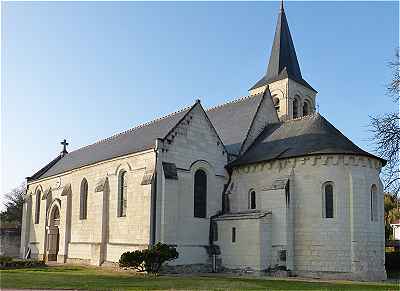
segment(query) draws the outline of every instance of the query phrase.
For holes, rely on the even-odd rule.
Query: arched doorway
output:
[[[48,221],[47,230],[47,260],[50,261],[57,261],[57,257],[59,248],[59,236],[60,214],[60,210],[58,204],[59,203],[54,203],[50,210],[50,213]]]

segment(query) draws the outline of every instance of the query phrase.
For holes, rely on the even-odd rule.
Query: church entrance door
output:
[[[47,232],[47,260],[50,261],[57,261],[57,257],[59,248],[59,233],[60,215],[60,211],[58,205],[54,205],[51,210],[50,214],[48,227]]]

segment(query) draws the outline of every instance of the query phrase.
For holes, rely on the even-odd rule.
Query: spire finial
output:
[[[281,0],[280,10],[281,12],[284,11],[284,0]]]
[[[61,153],[62,157],[63,156],[68,153],[67,149],[66,148],[68,144],[69,146],[69,144],[66,140],[65,138],[60,144],[63,145],[63,149]]]

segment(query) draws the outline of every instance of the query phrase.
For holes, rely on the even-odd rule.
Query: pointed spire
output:
[[[281,0],[280,6],[280,10],[277,22],[273,44],[266,74],[263,78],[254,85],[251,89],[257,88],[278,80],[286,78],[290,78],[301,83],[307,87],[315,91],[305,80],[303,80],[295,49],[290,32],[289,27],[285,13],[283,0]]]
[[[291,36],[289,28],[282,1],[277,23],[274,40],[269,61],[266,78],[268,79],[272,79],[276,78],[286,69],[288,76],[297,79],[302,79],[300,68],[298,62],[297,57],[294,46]]]

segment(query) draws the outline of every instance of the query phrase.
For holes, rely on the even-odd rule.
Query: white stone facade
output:
[[[378,160],[360,156],[338,155],[316,155],[275,161],[245,166],[235,169],[232,175],[230,199],[231,203],[231,212],[239,212],[248,211],[248,192],[255,189],[257,210],[271,211],[271,234],[270,245],[264,246],[272,251],[267,265],[271,267],[282,265],[279,260],[280,250],[287,250],[285,266],[292,271],[301,275],[331,274],[335,277],[363,279],[385,279],[384,259],[383,194],[379,174],[381,165]],[[323,218],[323,184],[330,181],[334,186],[334,218]],[[376,221],[371,221],[371,200],[370,192],[373,185],[378,186],[378,213]],[[247,258],[246,252],[238,250],[236,254],[238,260],[242,253],[244,262]],[[230,246],[230,241],[226,240],[221,243],[222,251]],[[282,182],[288,185],[290,198],[288,198]],[[243,228],[238,226],[237,235],[239,240]],[[243,247],[248,248],[246,243]]]
[[[28,187],[26,201],[24,205],[21,251],[23,257],[28,246],[31,250],[33,257],[44,258],[48,252],[47,237],[50,223],[49,210],[54,204],[58,205],[60,214],[58,256],[57,261],[62,262],[76,260],[98,265],[105,261],[118,261],[120,256],[124,251],[147,247],[150,239],[150,207],[151,185],[141,185],[142,178],[147,171],[154,172],[155,162],[155,154],[153,150],[99,163],[68,172],[59,176],[33,182]],[[128,201],[129,213],[124,217],[117,217],[118,172],[122,170],[128,171]],[[87,219],[80,219],[79,213],[80,195],[80,185],[84,177],[88,182],[88,210]],[[36,200],[36,193],[39,188],[43,198],[40,201],[40,213],[39,222],[35,224]]]
[[[40,259],[97,265],[117,262],[123,252],[146,248],[160,241],[177,247],[179,258],[169,264],[171,268],[190,265],[208,267],[217,261],[226,269],[250,269],[261,272],[285,268],[296,275],[369,280],[386,279],[384,263],[383,188],[379,175],[384,161],[359,149],[323,118],[313,119],[306,133],[301,122],[299,127],[292,127],[294,122],[307,121],[307,115],[316,116],[316,92],[302,79],[296,56],[282,7],[280,13],[280,23],[275,40],[291,41],[285,45],[278,41],[273,45],[271,68],[258,87],[250,91],[250,96],[222,105],[207,113],[198,101],[190,108],[138,127],[110,139],[96,152],[96,144],[88,147],[69,160],[66,150],[58,157],[61,165],[46,178],[40,178],[47,166],[28,179],[28,188],[23,210],[23,221],[21,237],[21,257],[29,256]],[[280,49],[291,49],[290,58],[281,59]],[[240,163],[248,152],[251,159]],[[87,163],[81,160],[85,152],[88,156]],[[261,149],[251,156],[253,147]],[[293,62],[283,68],[279,69],[285,62]],[[323,147],[321,137],[328,137]]]
[[[233,168],[230,175],[226,170],[228,156],[222,143],[201,106],[198,102],[185,118],[179,123],[165,140],[157,140],[155,149],[142,152],[83,167],[57,176],[30,183],[24,207],[24,221],[22,233],[21,257],[30,249],[33,257],[49,259],[56,252],[58,262],[76,262],[100,265],[106,262],[118,262],[120,255],[126,251],[145,248],[158,241],[177,246],[180,257],[170,265],[208,265],[212,262],[206,248],[210,245],[210,219],[215,216],[218,232],[218,239],[212,243],[220,247],[221,253],[218,257],[223,267],[230,269],[250,268],[259,271],[284,267],[299,275],[330,276],[336,278],[385,279],[384,260],[383,195],[379,174],[382,162],[374,158],[351,155],[315,155],[250,164]],[[193,214],[193,196],[194,174],[200,168],[207,173],[207,206],[205,218],[196,218]],[[124,218],[117,215],[118,176],[121,171],[126,171],[128,182],[127,213]],[[323,185],[328,182],[333,183],[334,201],[333,218],[323,218]],[[80,186],[84,177],[88,183],[88,213],[86,219],[79,219]],[[53,246],[51,212],[57,206],[61,214],[58,225],[59,246]],[[374,184],[378,190],[377,220],[371,221],[371,188]],[[177,177],[173,179],[166,177],[163,162],[172,163],[176,166]],[[228,214],[221,215],[224,185],[226,185],[230,208]],[[39,188],[41,193],[39,222],[35,224],[36,194]],[[249,209],[249,191],[256,192],[255,209]],[[265,113],[265,121],[260,116],[256,124],[274,122]],[[145,176],[152,176],[152,182],[143,183]],[[231,238],[235,227],[235,242]]]
[[[284,79],[273,82],[271,84],[259,87],[250,91],[250,95],[258,94],[263,91],[268,87],[271,93],[274,104],[279,100],[279,108],[276,108],[280,120],[284,121],[310,114],[316,111],[316,92],[306,87],[295,81],[288,78],[284,78]],[[297,116],[294,116],[293,109],[293,103],[296,98],[298,106]],[[308,109],[308,113],[303,112],[304,103],[307,103]]]

